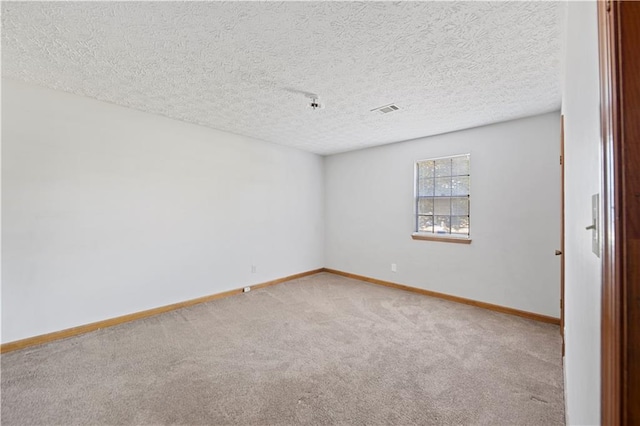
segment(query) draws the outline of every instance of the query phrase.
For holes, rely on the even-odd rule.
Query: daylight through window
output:
[[[470,154],[417,161],[416,166],[415,200],[416,208],[415,231],[420,234],[432,234],[444,236],[463,237],[469,237],[470,213]]]

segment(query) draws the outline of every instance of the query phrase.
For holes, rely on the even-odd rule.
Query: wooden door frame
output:
[[[637,114],[640,107],[640,80],[638,76],[640,60],[634,52],[640,42],[640,2],[614,0],[598,1],[598,22],[600,59],[602,155],[603,162],[602,219],[603,253],[601,345],[601,420],[603,425],[615,425],[640,424],[640,325],[640,246],[640,131]]]
[[[561,184],[561,218],[560,241],[560,288],[560,328],[562,340],[562,357],[565,357],[565,300],[564,302],[565,294],[565,174],[564,159],[565,137],[565,120],[564,115],[561,115],[560,129],[561,127],[560,150]]]

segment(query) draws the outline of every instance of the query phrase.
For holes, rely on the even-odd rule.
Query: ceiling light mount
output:
[[[311,100],[308,105],[309,108],[313,110],[324,109],[324,104],[321,103],[317,94],[306,94],[307,98],[311,99]]]

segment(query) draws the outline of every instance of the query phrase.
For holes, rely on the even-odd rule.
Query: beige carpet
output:
[[[1,420],[3,425],[188,424],[212,425],[367,424],[427,424],[548,425],[564,423],[561,346],[558,327],[324,273],[38,347],[5,354],[1,358],[2,375]]]

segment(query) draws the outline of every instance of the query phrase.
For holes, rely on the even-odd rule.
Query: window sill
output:
[[[467,237],[457,237],[434,234],[412,233],[412,239],[417,240],[436,241],[452,243],[465,244],[471,244],[472,240]]]

